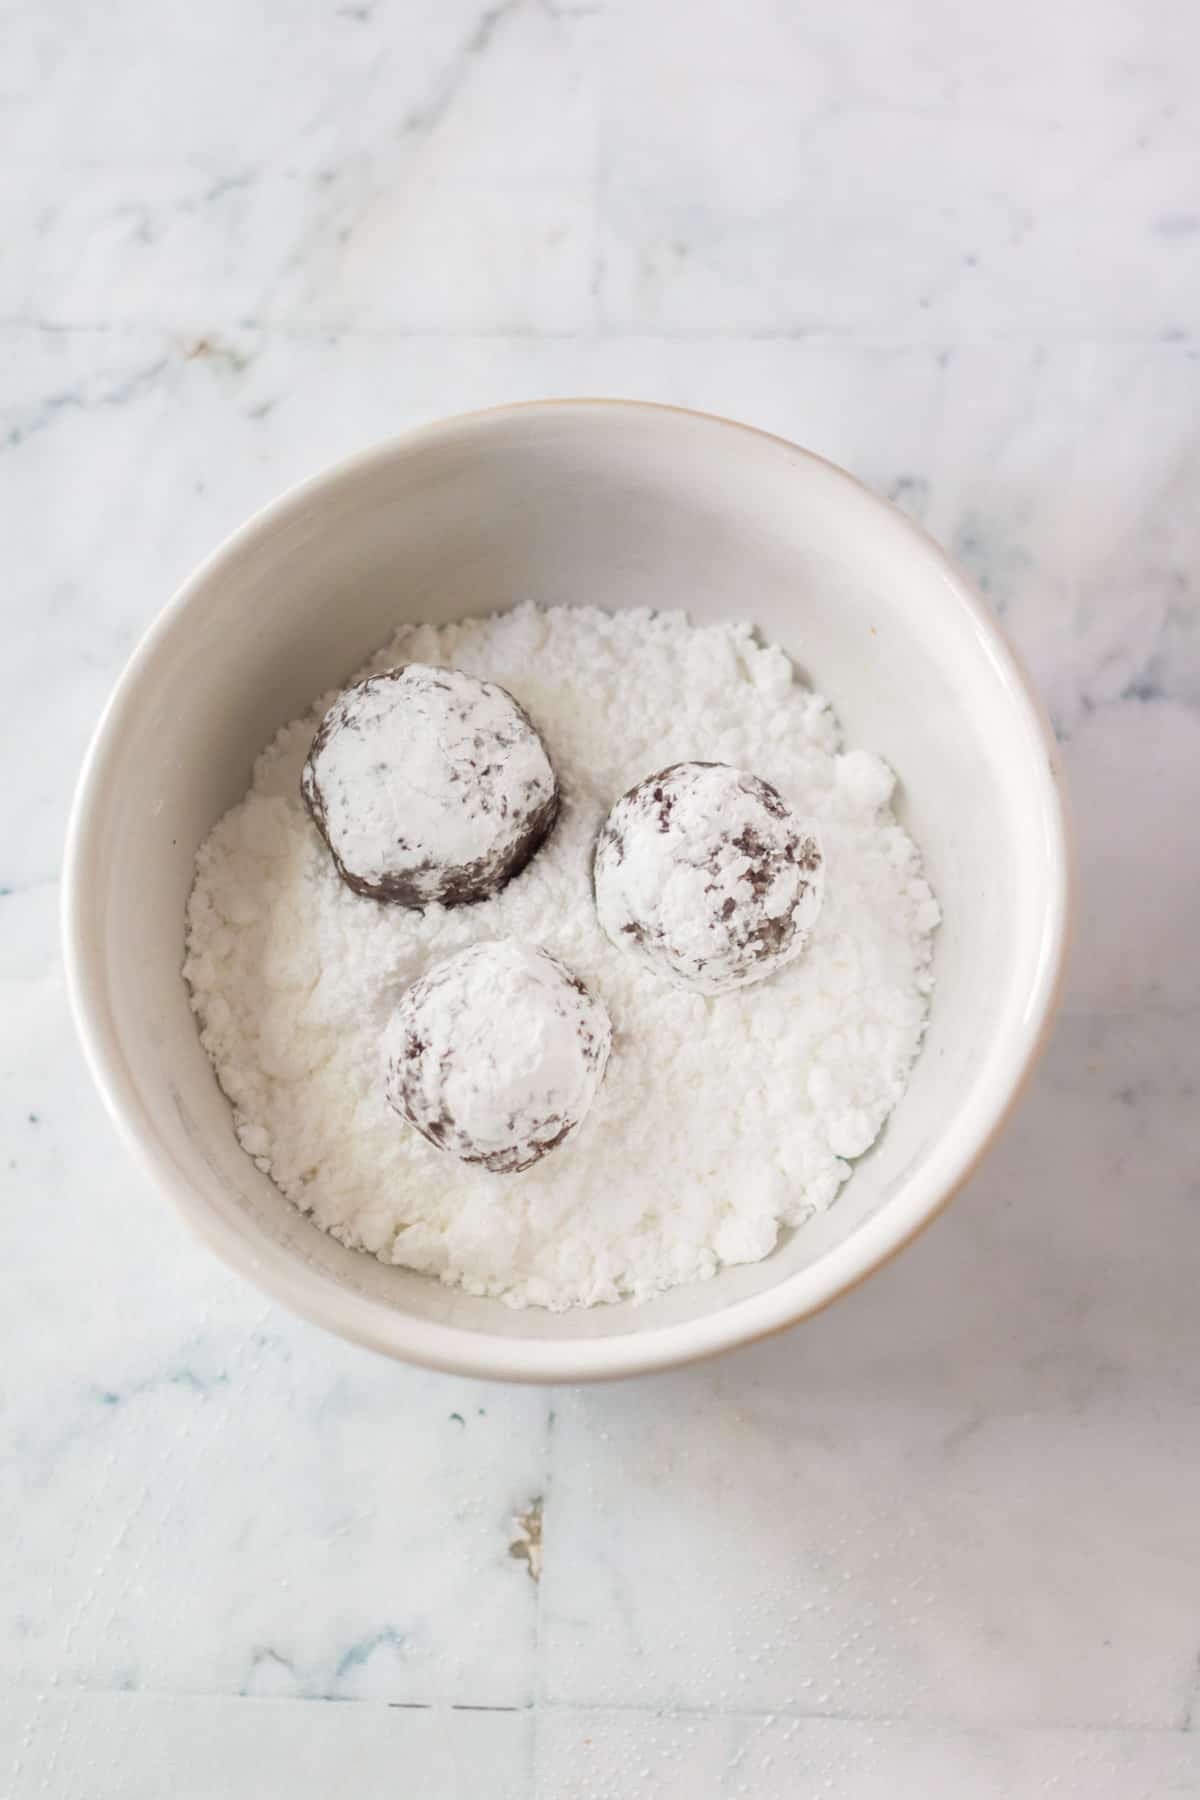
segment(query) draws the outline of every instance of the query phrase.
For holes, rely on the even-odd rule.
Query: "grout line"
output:
[[[520,1714],[532,1709],[517,1705],[495,1705],[460,1703],[451,1703],[450,1710],[457,1712],[515,1714]]]
[[[547,1576],[547,1529],[551,1524],[555,1431],[557,1414],[555,1393],[552,1389],[547,1396],[546,1424],[543,1451],[541,1534],[541,1560],[536,1590],[533,1656],[533,1689],[532,1724],[530,1750],[531,1764],[531,1800],[541,1800],[539,1720],[547,1705],[543,1658],[544,1586]]]
[[[1172,1722],[1053,1721],[1022,1719],[1005,1719],[962,1721],[947,1717],[795,1708],[787,1703],[745,1707],[708,1704],[622,1702],[585,1700],[554,1700],[543,1703],[545,1713],[619,1714],[633,1717],[723,1719],[746,1721],[886,1726],[921,1731],[987,1735],[1003,1732],[1032,1735],[1039,1732],[1094,1733],[1118,1736],[1136,1734],[1169,1737],[1194,1735],[1190,1725]]]
[[[1193,1663],[1192,1684],[1185,1705],[1180,1729],[1186,1734],[1192,1734],[1200,1729],[1200,1653]]]
[[[1111,1736],[1194,1737],[1196,1733],[1189,1724],[1097,1721],[1012,1720],[1004,1719],[961,1721],[946,1717],[820,1710],[797,1710],[785,1704],[752,1707],[582,1700],[559,1700],[523,1705],[387,1701],[345,1696],[335,1702],[349,1708],[514,1715],[616,1715],[662,1719],[693,1718],[721,1720],[815,1722],[837,1725],[868,1725],[931,1732],[955,1732],[966,1736],[1003,1734],[1026,1735],[1051,1732]],[[102,1688],[57,1684],[56,1694],[73,1701],[91,1697],[133,1704],[143,1700],[182,1704],[220,1704],[281,1706],[329,1704],[329,1697],[289,1695],[256,1696],[227,1692]],[[42,1691],[30,1683],[13,1683],[4,1691],[9,1697]]]
[[[390,1710],[403,1710],[423,1712],[438,1712],[445,1711],[482,1714],[521,1714],[532,1710],[532,1706],[464,1703],[386,1701],[382,1703]],[[356,1701],[352,1699],[351,1703],[371,1705],[370,1699]],[[246,1696],[254,1699],[262,1696]],[[288,1698],[282,1695],[273,1698]]]
[[[0,315],[0,330],[40,332],[49,335],[162,336],[187,338],[207,332],[213,335],[250,332],[284,338],[338,341],[342,339],[438,341],[464,343],[496,341],[563,343],[660,343],[701,344],[712,342],[795,343],[826,349],[944,350],[1044,345],[1059,348],[1144,349],[1195,355],[1200,352],[1200,335],[1175,336],[1143,331],[1121,332],[1065,331],[1052,325],[968,333],[952,328],[913,335],[799,326],[737,326],[655,327],[582,321],[578,325],[537,327],[518,324],[455,328],[438,325],[361,325],[350,319],[293,323],[250,315],[202,319],[58,320],[18,314]]]

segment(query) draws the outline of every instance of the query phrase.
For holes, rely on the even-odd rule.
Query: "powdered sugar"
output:
[[[362,898],[345,888],[299,798],[300,773],[317,722],[335,695],[281,733],[259,760],[250,794],[219,823],[199,854],[186,969],[203,1032],[246,1148],[292,1200],[342,1241],[476,1292],[556,1307],[650,1294],[770,1252],[779,1231],[826,1207],[901,1095],[921,1037],[929,989],[930,935],[939,917],[913,843],[890,815],[891,773],[867,751],[839,755],[837,726],[824,700],[796,683],[784,652],[757,644],[748,624],[690,627],[683,615],[525,607],[493,618],[401,630],[372,668],[413,661],[460,668],[509,688],[542,732],[563,793],[559,820],[543,848],[500,894],[475,906],[412,911]],[[677,987],[607,941],[590,892],[593,844],[613,801],[650,771],[691,759],[727,762],[762,776],[819,829],[826,870],[824,902],[805,953],[764,982],[712,999]],[[381,1064],[386,1026],[407,986],[454,950],[503,937],[546,948],[606,1005],[615,1034],[607,1075],[583,1124],[553,1155],[512,1176],[469,1167],[431,1146],[387,1105]]]

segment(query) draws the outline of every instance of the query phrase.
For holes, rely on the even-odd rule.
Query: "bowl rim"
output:
[[[921,527],[839,465],[785,438],[722,415],[644,400],[584,396],[522,401],[475,410],[418,425],[335,462],[260,507],[202,561],[145,629],[102,710],[81,767],[68,821],[62,877],[61,923],[66,990],[86,1062],[111,1120],[137,1163],[191,1229],[223,1262],[291,1311],[339,1336],[400,1360],[460,1376],[545,1383],[599,1380],[671,1369],[766,1338],[820,1312],[889,1262],[942,1212],[991,1150],[1016,1106],[1046,1046],[1063,985],[1073,916],[1073,844],[1064,775],[1054,733],[1027,670],[970,578]],[[486,431],[515,417],[619,410],[673,417],[689,428],[736,431],[813,465],[866,499],[940,567],[946,586],[969,615],[1041,745],[1039,811],[1047,822],[1048,896],[1034,980],[1005,1067],[996,1074],[972,1128],[948,1158],[947,1172],[901,1186],[892,1200],[818,1262],[753,1295],[694,1319],[593,1338],[513,1337],[427,1320],[343,1286],[279,1244],[258,1255],[238,1229],[184,1176],[159,1140],[123,1058],[108,1010],[104,955],[88,938],[90,867],[97,853],[107,775],[136,702],[143,671],[207,587],[248,543],[325,494],[392,460]]]

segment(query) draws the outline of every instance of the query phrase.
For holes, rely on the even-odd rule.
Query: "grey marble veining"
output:
[[[5,522],[3,829],[0,833],[0,1795],[371,1795],[946,1800],[1054,1794],[1078,1800],[1200,1795],[1200,1187],[1197,1182],[1200,819],[1200,134],[1192,92],[1200,25],[1184,0],[835,7],[570,0],[362,0],[361,5],[222,0],[192,10],[14,4],[3,78],[12,177],[0,196],[0,486]],[[1073,786],[1081,871],[1078,941],[1064,1013],[1040,1076],[998,1150],[943,1220],[880,1276],[799,1332],[701,1369],[603,1390],[524,1392],[423,1375],[368,1358],[272,1308],[196,1248],[125,1158],[91,1093],[67,1020],[54,916],[63,825],[77,764],[107,691],[142,629],[193,565],[259,503],[338,456],[423,418],[509,399],[584,392],[638,395],[735,415],[811,444],[901,504],[969,567],[1024,655],[1050,707]]]

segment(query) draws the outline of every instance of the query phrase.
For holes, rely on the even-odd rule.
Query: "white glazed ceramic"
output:
[[[141,641],[100,723],[81,778],[68,843],[64,896],[65,962],[80,1032],[102,1096],[141,1164],[226,1262],[288,1306],[339,1334],[404,1359],[476,1376],[573,1381],[663,1368],[765,1335],[818,1310],[884,1262],[944,1205],[995,1137],[1045,1038],[1063,965],[1068,907],[1067,839],[1054,743],[1028,683],[971,584],[919,530],[837,468],[785,442],[716,418],[628,402],[560,400],[457,418],[412,433],[311,480],[259,514],[197,572]],[[930,1032],[907,1095],[831,1210],[757,1263],[650,1302],[553,1314],[472,1297],[342,1248],[297,1213],[244,1154],[198,1037],[181,974],[185,908],[196,848],[220,815],[246,792],[253,760],[278,727],[356,669],[405,616],[437,622],[526,600],[686,608],[698,621],[745,615],[785,646],[834,705],[850,743],[881,751],[902,778],[902,815],[916,837],[943,908]]]

